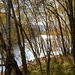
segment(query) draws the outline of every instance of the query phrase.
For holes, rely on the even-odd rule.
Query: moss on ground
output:
[[[67,55],[69,56],[64,57],[66,56],[62,56],[60,59],[60,57],[55,59],[56,58],[52,58],[50,64],[50,75],[75,75],[75,67],[73,63],[73,59],[71,55]],[[40,66],[38,65],[28,65],[28,70],[29,68],[30,73],[26,75],[41,75]],[[42,62],[41,60],[42,65],[43,75],[46,75],[46,66],[45,62]],[[13,75],[14,75],[14,74],[13,73]]]

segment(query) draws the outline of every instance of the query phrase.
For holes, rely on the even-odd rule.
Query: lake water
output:
[[[15,59],[17,62],[18,66],[22,65],[21,58],[20,51],[18,46],[14,47],[14,53]],[[27,50],[26,51],[26,60],[29,61],[34,59],[34,57],[31,51]],[[0,65],[0,73],[2,68]],[[3,67],[3,70],[5,70],[5,67]],[[0,63],[1,65],[1,61],[0,59]],[[0,57],[1,59],[1,54]]]

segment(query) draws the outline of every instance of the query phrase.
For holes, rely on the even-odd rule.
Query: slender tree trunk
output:
[[[26,74],[28,71],[26,61],[25,51],[24,44],[24,36],[22,30],[23,32],[21,25],[22,24],[18,24],[17,21],[15,14],[15,13],[12,2],[11,1],[11,5],[13,13],[15,24],[16,29],[17,33],[18,45],[21,52],[21,56],[23,68],[24,73]],[[23,46],[22,47],[21,40],[19,30],[18,25],[19,25],[22,37],[23,42]],[[20,17],[20,16],[19,15],[19,17]]]
[[[25,44],[24,38],[25,40],[22,27],[21,21],[20,12],[19,0],[17,0],[18,6],[19,19],[19,24],[21,25],[19,25],[22,38],[23,45],[21,49],[20,48],[21,52],[22,60],[23,66],[23,70],[25,74],[28,72],[26,61],[25,49],[25,45],[24,42]]]
[[[72,41],[73,47],[73,51],[74,63],[75,65],[75,1],[74,1],[73,14],[73,25],[71,26],[73,26],[71,30],[72,30]]]
[[[22,75],[22,73],[19,68],[16,61],[15,60],[13,55],[11,53],[11,65],[13,69],[16,73],[16,75]],[[0,39],[2,43],[4,51],[6,52],[6,45],[1,32],[0,33]],[[3,39],[3,40],[2,41],[2,39]]]
[[[50,75],[50,53],[48,56],[47,68],[47,75]]]
[[[42,68],[42,67],[41,63],[40,58],[36,58],[38,59],[36,60],[40,66],[41,75],[43,75]]]
[[[11,52],[10,54],[11,46],[11,31],[10,18],[10,0],[7,0],[7,20],[6,18],[7,26],[7,45],[6,58],[6,66],[4,67],[6,67],[5,71],[5,75],[10,75],[11,73],[11,68],[12,70],[11,66],[11,62],[10,58],[12,58],[10,56]]]
[[[62,44],[64,51],[63,55],[64,54],[65,57],[66,55],[66,50],[64,42],[63,34],[61,25],[59,17],[57,16],[58,21],[60,30],[62,40]]]
[[[72,52],[74,59],[74,65],[75,63],[75,19],[74,19],[70,21],[71,29],[71,38],[72,40],[71,39],[72,43]]]
[[[75,6],[74,7],[73,9],[73,4],[72,0],[68,0],[69,2],[70,8],[69,6],[70,12],[69,18],[71,31],[71,35],[72,47],[72,52],[74,59],[74,65],[75,63]],[[74,6],[75,4],[75,2],[74,0]]]
[[[12,54],[11,56],[11,59],[12,67],[16,74],[17,75],[23,75],[18,66],[17,63],[14,58]]]

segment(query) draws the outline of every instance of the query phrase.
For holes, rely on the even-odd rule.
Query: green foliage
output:
[[[62,65],[57,65],[57,68],[55,70],[55,75],[61,75],[59,74],[64,75],[66,74],[63,72],[63,68]]]
[[[73,60],[72,56],[70,55],[69,55],[65,57],[63,56],[60,58],[59,56],[57,59],[53,58],[51,59],[50,66],[50,75],[75,75],[75,65],[74,65],[72,60]],[[28,65],[29,73],[26,75],[41,75],[40,66],[38,65]],[[43,75],[47,75],[46,67],[46,63],[41,61],[42,65],[42,67]],[[14,75],[13,73],[12,75]],[[63,60],[63,61],[62,62],[62,60]],[[22,69],[21,70],[22,72]]]
[[[64,57],[64,56],[60,58],[60,57],[56,59],[54,58],[51,59],[50,66],[50,75],[75,75],[75,66],[73,64],[73,59],[71,55],[70,55],[66,57]],[[28,75],[41,75],[40,69],[38,65],[37,64],[35,69],[35,67],[33,67],[34,69],[30,71],[30,74]],[[42,65],[43,75],[46,75],[46,66],[45,62],[42,62]],[[62,62],[62,60],[63,60],[63,61]]]

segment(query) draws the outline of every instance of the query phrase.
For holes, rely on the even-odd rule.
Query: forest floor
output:
[[[58,57],[59,56],[51,58],[50,65],[50,75],[75,75],[75,67],[73,63],[73,57],[70,55],[66,56]],[[37,64],[28,64],[28,69],[30,73],[26,75],[41,75],[40,66]],[[44,60],[41,60],[42,66],[43,75],[46,75],[46,64]],[[22,65],[20,68],[22,72]],[[33,60],[33,62],[34,62],[34,61]],[[14,75],[14,74],[13,73],[13,75]]]

